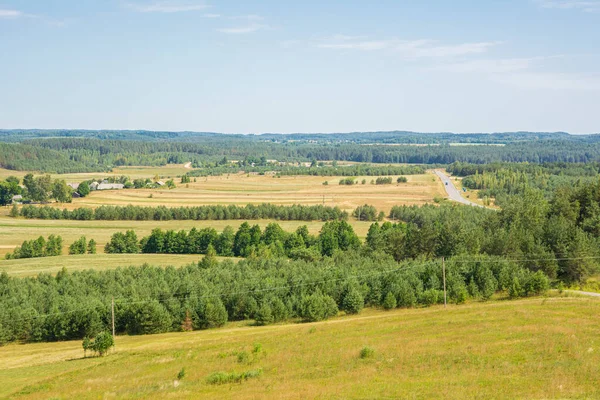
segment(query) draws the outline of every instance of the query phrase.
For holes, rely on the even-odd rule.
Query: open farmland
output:
[[[107,357],[84,359],[81,341],[19,345],[13,344],[0,348],[0,397],[31,399],[60,398],[236,398],[437,398],[454,399],[477,398],[599,398],[600,352],[597,333],[600,301],[592,298],[551,297],[482,303],[476,302],[446,310],[441,306],[424,309],[402,309],[386,312],[370,309],[355,317],[340,317],[326,322],[248,327],[250,322],[229,323],[223,329],[144,336],[124,336],[116,338],[116,349]],[[232,384],[214,385],[207,383],[207,377],[216,372],[238,372],[262,370],[260,376]],[[359,353],[366,345],[374,350],[373,356],[361,360]],[[178,381],[177,374],[184,367],[186,376]]]
[[[174,178],[178,188],[109,190],[92,192],[85,198],[73,199],[72,203],[55,205],[62,208],[93,207],[104,205],[174,206],[225,205],[239,205],[269,203],[281,205],[290,205],[295,204],[336,206],[349,211],[368,203],[387,213],[393,205],[431,203],[435,197],[444,198],[445,194],[442,184],[433,174],[407,175],[408,183],[395,184],[397,176],[392,176],[394,184],[376,185],[369,183],[377,177],[370,176],[356,177],[357,185],[338,185],[341,177],[323,176],[283,176],[279,178],[269,175],[256,175],[239,173],[219,176],[199,177],[188,184],[179,184],[179,178]],[[143,167],[115,169],[113,173],[100,173],[53,175],[53,178],[61,178],[69,182],[79,182],[87,179],[126,175],[132,179],[141,178],[152,178],[158,175],[162,179],[184,174],[188,170],[182,165],[157,168]],[[12,171],[3,170],[2,175],[24,175],[24,173],[16,174]],[[329,185],[322,185],[326,180]],[[360,184],[364,179],[366,184]]]

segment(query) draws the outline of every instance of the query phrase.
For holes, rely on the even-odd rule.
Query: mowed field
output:
[[[339,185],[340,177],[286,176],[278,178],[268,175],[232,174],[214,177],[200,177],[188,184],[178,184],[176,189],[139,189],[99,191],[93,192],[86,198],[73,199],[72,203],[64,204],[52,203],[48,204],[60,208],[95,207],[103,205],[176,206],[227,205],[232,204],[239,205],[269,203],[284,205],[296,204],[337,206],[349,212],[364,204],[373,205],[387,213],[394,205],[431,203],[435,197],[445,197],[445,191],[440,181],[433,174],[409,175],[407,184],[376,185],[369,183],[377,177],[356,177],[359,184],[364,178],[367,183],[350,186]],[[84,221],[15,219],[8,217],[9,207],[0,210],[0,258],[25,241],[52,234],[63,236],[66,252],[69,245],[83,235],[98,242],[98,253],[103,253],[103,247],[115,232],[134,229],[140,238],[148,234],[155,228],[178,230],[196,228],[213,227],[220,232],[228,224],[236,230],[243,221]],[[70,182],[79,182],[87,179],[126,175],[133,179],[160,176],[162,180],[181,175],[191,170],[184,165],[171,165],[162,167],[131,167],[116,169],[110,173],[95,173],[52,175]],[[54,271],[60,262],[76,269],[82,268],[75,259],[59,257],[12,261],[0,260],[0,269],[10,273],[25,274],[48,269]],[[90,258],[81,261],[94,268],[124,266],[137,259]],[[323,222],[278,221],[286,231],[292,231],[302,225],[307,225],[311,233],[316,234],[320,231]],[[359,237],[365,237],[371,223],[350,219]],[[167,260],[161,255],[146,255],[143,262],[161,266]],[[0,179],[10,175],[23,176],[27,173],[0,169]],[[257,223],[263,228],[272,220],[249,221]],[[173,265],[182,265],[174,260]],[[323,185],[326,180],[329,184]]]
[[[433,203],[434,197],[444,197],[445,193],[440,181],[433,174],[409,175],[407,183],[395,184],[397,176],[393,177],[394,183],[390,185],[375,185],[369,183],[375,177],[356,177],[360,183],[364,178],[368,183],[350,186],[338,184],[341,177],[290,176],[277,177],[266,175],[232,174],[228,176],[200,177],[188,184],[178,184],[176,189],[139,189],[96,191],[84,198],[75,199],[69,204],[56,204],[60,208],[94,207],[105,205],[131,205],[150,206],[163,205],[169,207],[211,205],[240,205],[269,203],[283,205],[291,205],[296,204],[337,206],[345,210],[351,211],[364,204],[373,205],[387,214],[393,205]],[[326,180],[329,184],[323,185]]]
[[[355,317],[344,316],[320,323],[249,327],[250,322],[229,323],[223,328],[213,330],[131,337],[117,336],[115,351],[104,358],[84,358],[80,341],[20,345],[14,344],[0,348],[0,397],[26,399],[69,398],[87,399],[204,398],[252,399],[259,398],[294,399],[330,398],[490,399],[501,398],[600,399],[600,342],[598,336],[600,300],[591,298],[550,297],[449,306],[447,310],[440,306],[423,309],[398,309],[391,311],[367,310]],[[260,376],[238,383],[217,385],[207,383],[207,377],[216,372],[242,372],[261,370]],[[361,360],[359,353],[366,345],[374,350],[373,356]],[[178,381],[177,374],[184,367],[186,376]]]

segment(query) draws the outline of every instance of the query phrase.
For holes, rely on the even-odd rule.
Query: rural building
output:
[[[73,192],[72,195],[73,198],[79,198],[82,196],[77,192]]]
[[[77,190],[79,186],[79,183],[68,183],[67,185],[73,189],[73,190]]]
[[[92,190],[98,190],[98,186],[99,186],[98,182],[94,182],[96,181],[92,182],[89,186],[91,191]]]
[[[15,195],[12,197],[12,201],[15,202],[21,202],[23,199],[22,195]]]
[[[97,189],[95,190],[115,190],[122,189],[124,188],[124,184],[112,183],[102,183],[97,185]]]

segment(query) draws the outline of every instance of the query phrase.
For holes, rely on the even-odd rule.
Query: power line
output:
[[[343,277],[316,281],[300,282],[296,284],[265,288],[257,289],[252,289],[235,292],[219,293],[194,297],[196,299],[220,298],[225,295],[233,296],[243,294],[267,292],[319,284],[332,282],[336,282],[358,278],[381,275],[410,269],[423,267],[423,265],[412,265],[370,273],[355,275],[350,275]],[[487,262],[491,263],[498,262],[522,262],[545,261],[579,260],[592,259],[600,259],[600,256],[590,256],[586,257],[557,258],[549,259],[545,258],[541,259],[480,259],[476,258],[468,259],[451,259],[447,261],[462,262]],[[140,304],[149,303],[155,301],[161,302],[168,301],[173,301],[178,297],[186,297],[194,294],[198,294],[198,290],[192,290],[187,292],[170,293],[166,299],[153,299],[130,301],[126,297],[114,298],[115,304]],[[45,314],[40,314],[11,321],[22,321],[30,319],[43,318],[89,310],[96,310],[100,307],[96,305],[67,311]],[[321,271],[331,270],[336,267],[330,267]]]

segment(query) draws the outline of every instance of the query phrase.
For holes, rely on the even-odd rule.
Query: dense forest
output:
[[[557,188],[568,186],[578,187],[586,183],[597,182],[600,178],[600,163],[593,163],[547,163],[541,164],[519,163],[495,163],[482,165],[463,163],[454,163],[447,167],[447,171],[454,175],[463,177],[462,186],[471,189],[477,189],[479,198],[496,198],[496,204],[501,206],[508,196],[523,193],[532,187],[543,191],[546,197],[550,198]]]
[[[356,252],[341,252],[318,261],[290,261],[274,258],[252,258],[235,263],[229,260],[218,262],[210,257],[183,268],[134,267],[105,271],[59,272],[55,277],[44,273],[34,278],[13,278],[4,273],[0,274],[0,344],[15,341],[50,341],[79,339],[93,336],[109,327],[111,298],[115,301],[115,332],[134,335],[217,327],[229,320],[255,319],[258,325],[293,319],[311,321],[321,320],[337,314],[341,310],[347,313],[358,313],[365,306],[387,308],[425,306],[443,302],[442,269],[439,261],[397,263],[391,257],[381,254],[363,256]],[[470,298],[487,300],[498,290],[505,290],[511,298],[542,293],[549,287],[548,279],[544,274],[531,272],[503,259],[482,256],[468,260],[448,260],[446,264],[446,279],[449,301],[459,304]]]
[[[467,162],[479,164],[495,162],[560,162],[579,163],[600,161],[600,142],[597,135],[575,136],[558,133],[553,134],[515,133],[488,135],[481,134],[465,135],[442,134],[386,133],[367,135],[361,140],[358,134],[318,135],[311,139],[309,135],[292,136],[262,135],[238,135],[125,132],[121,134],[96,132],[67,132],[53,136],[45,132],[23,131],[3,132],[0,139],[21,142],[0,144],[0,167],[18,170],[37,170],[47,172],[76,172],[105,171],[118,166],[144,165],[149,166],[191,162],[196,166],[222,168],[219,162],[223,157],[238,161],[252,158],[282,162],[304,162],[333,160],[372,163],[449,164],[455,162]],[[473,147],[465,144],[478,144]]]

